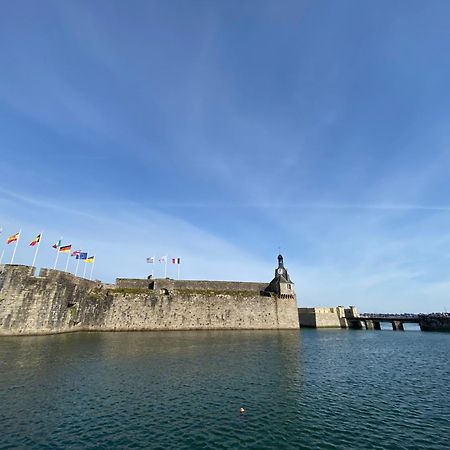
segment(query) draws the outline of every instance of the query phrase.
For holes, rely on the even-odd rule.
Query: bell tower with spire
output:
[[[280,253],[278,256],[278,266],[275,270],[275,277],[270,283],[264,291],[264,292],[269,293],[275,293],[278,298],[295,298],[295,293],[294,284],[291,280],[286,268],[285,269],[283,256]]]

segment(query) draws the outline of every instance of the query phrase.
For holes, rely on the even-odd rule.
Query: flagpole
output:
[[[69,271],[68,270],[69,258],[70,258],[71,248],[68,253],[66,264],[65,268],[65,272]]]
[[[84,265],[83,278],[85,278],[86,270],[86,268],[87,264],[85,259],[84,261]],[[87,256],[88,258],[88,255]]]
[[[60,240],[59,239],[58,245],[56,249],[57,254],[56,255],[55,263],[54,264],[54,268],[52,269],[56,270],[57,263],[59,255],[59,252],[60,244],[62,241],[62,236]]]
[[[57,252],[55,261],[54,266],[54,270],[56,270],[57,263],[59,255],[59,247],[57,247],[56,252]]]
[[[94,256],[94,258],[92,264],[90,276],[90,280],[92,280],[93,271],[96,257],[95,253]]]
[[[168,256],[166,256],[165,259],[165,278],[167,278],[167,262]]]
[[[17,248],[18,243],[20,239],[21,231],[23,230],[20,230],[19,233],[18,240],[17,238],[16,242],[12,256],[10,264],[13,264],[13,262]]]
[[[178,281],[180,278],[180,263],[178,263]]]
[[[57,263],[59,254],[59,247],[57,247],[56,250],[56,257],[54,265],[54,268],[52,269],[56,270]]]
[[[156,255],[154,258],[153,256],[152,265],[152,272],[151,274],[153,280],[154,277],[154,266],[156,259]],[[0,261],[1,263],[1,259]]]
[[[35,252],[32,264],[32,267],[34,267],[36,260],[39,249],[43,234],[43,232],[41,232],[39,236],[39,239]]]
[[[78,257],[77,262],[75,274],[76,277],[77,275],[79,266],[80,258],[80,253],[79,255],[75,255]]]

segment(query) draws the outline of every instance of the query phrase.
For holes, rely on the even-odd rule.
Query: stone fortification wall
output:
[[[166,289],[170,291],[177,290],[202,291],[210,290],[235,292],[236,291],[249,291],[258,293],[263,290],[267,285],[267,283],[249,282],[210,281],[202,280],[177,280],[165,278],[161,279],[128,279],[118,278],[116,281],[116,286],[120,288],[137,288],[146,289],[148,288],[156,290],[161,289]]]
[[[316,319],[315,308],[298,308],[299,322],[300,327],[312,328],[316,328]]]
[[[111,299],[111,303],[102,311],[101,318],[97,316],[93,323],[85,323],[90,330],[99,328],[110,330],[178,330],[201,329],[262,329],[285,328],[298,328],[298,321],[295,315],[296,311],[296,303],[271,297],[262,297],[256,294],[242,293],[237,296],[212,291],[208,293],[184,292],[175,292],[167,294],[163,294],[156,292],[129,292],[118,290],[109,291],[106,295],[106,300]],[[104,302],[100,299],[99,304]]]
[[[99,285],[93,282],[79,278],[65,272],[43,269],[38,276],[34,276],[35,269],[28,266],[0,265],[0,334],[45,333],[68,331],[79,322],[73,305],[78,304],[80,310],[84,309],[84,305],[88,298],[90,290]]]
[[[148,288],[152,280],[146,279],[142,279],[122,278],[117,278],[116,281],[116,286],[120,288],[137,289],[144,289]]]
[[[316,307],[312,308],[298,308],[298,311],[300,327],[311,328],[347,328],[348,324],[346,318],[349,314],[350,309],[345,309],[342,307],[329,308],[325,307]]]
[[[280,329],[299,328],[296,299],[280,299],[275,296],[260,296],[259,292],[264,284],[256,283],[208,282],[203,281],[193,285],[186,281],[168,280],[156,280],[153,289],[149,289],[149,280],[132,280],[130,284],[122,283],[108,285],[79,278],[67,273],[45,269],[36,277],[33,268],[26,266],[0,265],[0,334],[8,335],[21,334],[39,334],[65,332],[81,330],[179,330],[202,329]],[[258,288],[252,291],[250,285]]]

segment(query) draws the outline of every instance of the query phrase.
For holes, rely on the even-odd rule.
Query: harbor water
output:
[[[450,334],[440,333],[344,330],[302,330],[298,331],[239,331],[80,333],[48,336],[0,338],[0,448],[143,448],[166,449],[238,448],[279,449],[450,449]],[[247,411],[243,414],[238,413],[241,406]]]

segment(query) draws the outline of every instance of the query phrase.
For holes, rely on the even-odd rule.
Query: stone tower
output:
[[[278,266],[275,270],[275,277],[270,283],[264,291],[268,293],[274,293],[280,298],[295,298],[295,293],[294,284],[291,280],[289,275],[284,265],[283,255],[279,254],[278,257]]]

